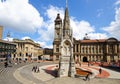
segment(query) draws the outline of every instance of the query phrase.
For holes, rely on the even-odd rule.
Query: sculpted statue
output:
[[[63,55],[66,56],[70,56],[70,45],[69,45],[65,43],[63,45]]]

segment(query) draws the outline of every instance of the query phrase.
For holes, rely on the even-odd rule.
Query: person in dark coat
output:
[[[39,67],[35,66],[35,72],[37,72],[37,68]]]
[[[90,74],[88,73],[86,76],[86,82],[88,80],[89,82],[90,78]]]
[[[102,73],[102,69],[100,67],[99,71],[100,75]]]
[[[38,66],[37,73],[41,72],[40,71]]]
[[[5,68],[9,67],[8,66],[8,63],[6,61],[4,64]]]
[[[32,71],[35,71],[35,66],[33,66]]]

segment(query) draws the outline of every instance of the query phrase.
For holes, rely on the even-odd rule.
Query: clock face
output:
[[[56,28],[59,28],[59,25],[55,25]]]

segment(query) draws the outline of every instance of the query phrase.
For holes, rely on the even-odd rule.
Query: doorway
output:
[[[87,57],[83,57],[83,62],[88,62]]]

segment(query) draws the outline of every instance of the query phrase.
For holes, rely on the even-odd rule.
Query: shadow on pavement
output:
[[[57,77],[57,70],[51,70],[43,69],[45,72],[55,77]]]

